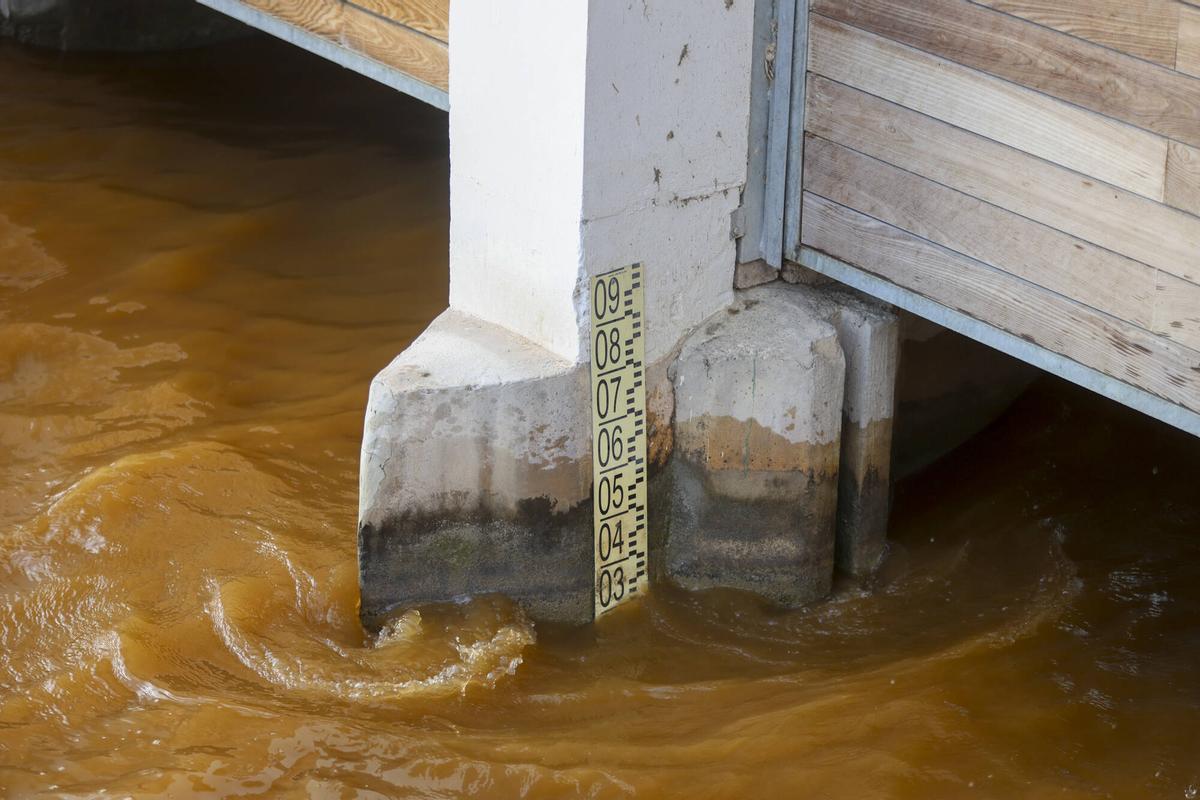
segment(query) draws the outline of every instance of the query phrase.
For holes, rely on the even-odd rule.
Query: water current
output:
[[[499,596],[404,612],[375,640],[356,621],[355,515],[358,448],[368,381],[445,306],[447,291],[447,129],[444,115],[271,40],[256,38],[212,48],[153,56],[63,56],[0,46],[0,605],[0,795],[15,797],[610,798],[1194,798],[1200,790],[1200,454],[1196,440],[1047,379],[980,437],[897,487],[890,554],[881,572],[867,583],[840,582],[830,601],[786,613],[734,592],[688,594],[660,586],[639,606],[582,630],[537,627]]]

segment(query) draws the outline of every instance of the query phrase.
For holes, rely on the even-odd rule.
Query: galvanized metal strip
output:
[[[748,131],[747,181],[742,193],[741,216],[741,230],[734,233],[737,240],[737,262],[744,263],[763,258],[764,208],[766,185],[768,129],[773,83],[775,41],[774,0],[755,0],[754,11],[750,91],[750,114]]]
[[[763,209],[762,258],[769,266],[781,268],[784,248],[784,219],[786,207],[787,174],[790,131],[792,86],[794,69],[793,56],[795,17],[798,0],[778,0],[773,65],[773,81],[770,94],[770,105],[767,138],[766,182]]]
[[[794,0],[797,4],[793,32],[793,49],[789,132],[785,180],[785,205],[783,219],[783,253],[785,259],[794,261],[798,259],[801,247],[801,221],[803,202],[803,177],[805,116],[808,43],[809,0]]]
[[[800,253],[799,264],[920,316],[1159,420],[1196,436],[1200,436],[1200,415],[1145,391],[960,312],[947,307],[909,290],[865,272],[843,261],[804,246]]]

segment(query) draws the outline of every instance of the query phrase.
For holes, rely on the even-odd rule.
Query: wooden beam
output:
[[[962,0],[815,0],[814,9],[842,22],[1067,101],[1136,126],[1192,145],[1200,145],[1200,80],[1146,62]]]
[[[1174,0],[974,0],[978,3],[1107,47],[1172,68],[1175,64],[1179,6]]]
[[[1100,182],[852,88],[811,75],[808,92],[807,129],[816,134],[1073,235],[1196,283],[1200,281],[1200,219]]]
[[[801,251],[800,265],[820,277],[831,278],[1018,359],[1196,436],[1200,438],[1200,414],[1150,393],[1139,387],[1111,377],[1068,357],[1033,344],[1027,340],[860,269],[838,258],[805,246]]]
[[[1200,413],[1200,354],[1058,295],[853,210],[806,192],[803,220],[803,244],[1020,338],[1030,343],[1083,364],[1117,380],[1138,387],[1169,402]]]
[[[1172,141],[1169,145],[1166,177],[1165,200],[1168,204],[1196,215],[1200,215],[1200,150]]]
[[[814,14],[810,24],[810,71],[824,76],[1147,197],[1162,200],[1165,176],[1166,142],[1164,138],[924,52]]]

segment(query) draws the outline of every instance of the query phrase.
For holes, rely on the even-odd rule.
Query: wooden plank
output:
[[[1165,200],[1169,205],[1200,216],[1200,150],[1175,142],[1169,142],[1165,194]]]
[[[1200,438],[1200,414],[1147,392],[1141,388],[1111,377],[1070,358],[1033,344],[1027,340],[944,305],[883,278],[869,273],[832,256],[809,247],[803,247],[799,264],[820,276],[828,277],[963,335],[1124,405]]]
[[[805,189],[826,198],[1142,328],[1200,351],[1200,286],[1159,272],[1154,268],[826,140],[812,137],[806,146]]]
[[[1200,349],[1200,301],[1196,285],[1160,271],[1156,280],[1155,313],[1151,329],[1194,349]]]
[[[1147,197],[1162,200],[1165,175],[1166,141],[1161,137],[1059,101],[1048,96],[815,14],[810,23],[809,67],[811,71]]]
[[[1150,131],[1194,145],[1200,145],[1200,80],[982,7],[965,0],[815,0],[815,9],[840,21],[1047,94]]]
[[[1075,236],[1110,249],[1193,282],[1200,283],[1200,220],[1183,212],[1112,187],[860,91],[810,75],[806,127],[814,133]]]
[[[820,138],[808,139],[804,189],[899,228],[1147,329],[1152,325],[1156,270],[1150,267],[893,166]]]
[[[347,4],[358,7],[439,40],[444,43],[449,43],[449,0],[348,0]]]
[[[391,66],[443,91],[448,91],[449,59],[448,46],[416,31],[382,20],[372,14],[354,6],[345,5],[340,43],[382,63]]]
[[[1000,271],[806,191],[803,221],[804,245],[848,262],[860,269],[1059,354],[1195,412],[1200,412],[1200,354]]]
[[[1179,71],[1194,76],[1200,77],[1200,8],[1189,6],[1181,6],[1180,13],[1177,53],[1175,68]]]
[[[337,40],[341,29],[343,4],[337,0],[244,0],[244,4],[260,10],[282,21],[329,40]]]
[[[1172,68],[1175,64],[1179,8],[1175,0],[974,0],[979,4],[996,9],[1098,44]]]

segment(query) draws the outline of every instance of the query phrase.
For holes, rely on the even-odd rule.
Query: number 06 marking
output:
[[[644,359],[643,271],[640,263],[593,277],[591,284],[591,358],[594,544],[594,608],[596,618],[647,589],[646,437]]]

